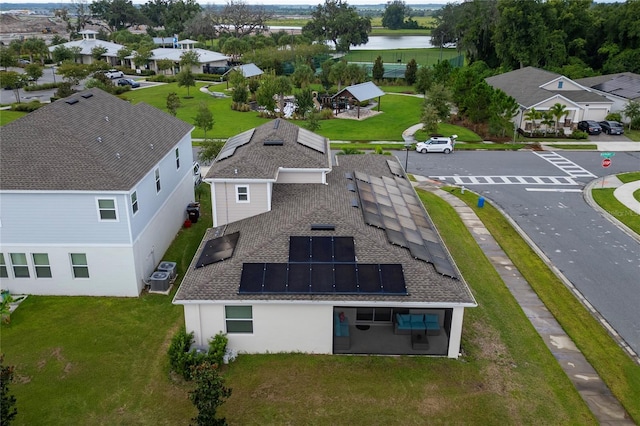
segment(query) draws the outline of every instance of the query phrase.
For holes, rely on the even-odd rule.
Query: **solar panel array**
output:
[[[622,75],[595,86],[593,87],[596,89],[630,99],[634,99],[640,96],[640,85],[637,78],[626,75]]]
[[[326,237],[310,236],[291,236],[289,247],[289,263],[244,263],[240,282],[239,293],[248,294],[368,294],[391,295],[407,295],[402,265],[398,264],[364,264],[356,262],[354,241],[353,237],[331,236]]]
[[[362,211],[365,223],[385,230],[388,240],[393,244],[409,249],[413,257],[433,264],[438,273],[454,278],[458,277],[454,267],[432,223],[424,211],[421,203],[411,185],[406,179],[385,177],[374,177],[355,172],[356,181]]]
[[[232,156],[237,148],[248,143],[253,135],[255,129],[251,129],[230,138],[223,147],[216,160],[222,160]]]
[[[227,259],[232,257],[239,237],[239,231],[231,234],[227,235],[207,241],[203,250],[195,266],[196,269],[214,263]]]
[[[326,143],[325,138],[310,131],[299,127],[298,133],[298,137],[297,142],[312,149],[321,153],[326,153]]]
[[[402,168],[398,162],[390,160],[387,160],[387,163],[392,174],[401,178],[404,178],[404,173]]]

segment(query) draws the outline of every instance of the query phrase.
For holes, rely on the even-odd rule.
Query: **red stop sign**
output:
[[[602,161],[602,167],[604,168],[608,168],[611,164],[611,159],[607,158],[604,158]]]

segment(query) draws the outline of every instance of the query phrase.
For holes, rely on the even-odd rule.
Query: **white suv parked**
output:
[[[416,151],[421,153],[436,152],[442,152],[446,154],[453,152],[457,135],[453,135],[450,137],[432,137],[424,142],[420,142],[416,144]]]
[[[116,69],[111,69],[107,71],[106,70],[105,74],[109,79],[122,78],[124,77],[124,73],[123,72]]]

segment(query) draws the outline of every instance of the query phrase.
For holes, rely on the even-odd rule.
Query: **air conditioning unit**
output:
[[[160,271],[155,271],[151,276],[149,280],[150,284],[150,291],[156,291],[163,292],[168,290],[170,285],[170,277],[168,272]]]
[[[177,263],[175,262],[163,261],[158,265],[157,270],[158,271],[168,272],[170,277],[170,281],[176,278],[176,271]]]

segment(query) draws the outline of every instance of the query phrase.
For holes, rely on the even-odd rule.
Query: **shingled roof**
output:
[[[218,179],[232,178],[237,179],[275,179],[280,168],[305,169],[330,169],[330,152],[328,139],[322,137],[299,127],[283,119],[276,119],[243,134],[252,135],[247,143],[238,146],[229,157],[223,157],[226,151],[235,138],[229,139],[205,178]],[[312,139],[320,150],[314,149],[302,143]],[[281,141],[282,144],[265,145],[264,141]]]
[[[587,91],[547,90],[539,87],[560,77],[560,74],[555,73],[533,67],[526,67],[524,68],[486,78],[486,82],[493,87],[500,89],[508,95],[514,98],[518,103],[526,108],[536,105],[552,97],[559,95],[575,102],[610,102],[609,100],[598,94]]]
[[[414,259],[408,249],[389,243],[384,230],[365,224],[361,208],[353,207],[351,201],[358,196],[346,186],[353,181],[346,178],[345,173],[357,171],[371,175],[393,177],[387,160],[398,161],[389,157],[370,154],[339,156],[339,165],[334,167],[327,177],[327,184],[274,184],[271,211],[226,225],[225,229],[215,228],[208,231],[174,299],[176,303],[224,300],[286,300],[343,301],[383,301],[397,303],[421,303],[475,306],[475,300],[463,279],[454,279],[437,273],[432,264]],[[290,236],[349,236],[354,238],[357,261],[364,263],[391,263],[402,264],[408,295],[298,294],[238,294],[243,264],[247,262],[282,263],[287,262],[289,254],[289,240]],[[236,232],[241,233],[232,258],[195,269],[195,265],[207,241],[222,234],[228,235]],[[311,230],[311,224],[335,224],[335,231]]]
[[[192,131],[193,126],[144,103],[133,105],[99,89],[94,88],[54,102],[4,126],[0,143],[0,190],[35,190],[128,191],[140,181],[149,170],[174,148],[179,141]]]

